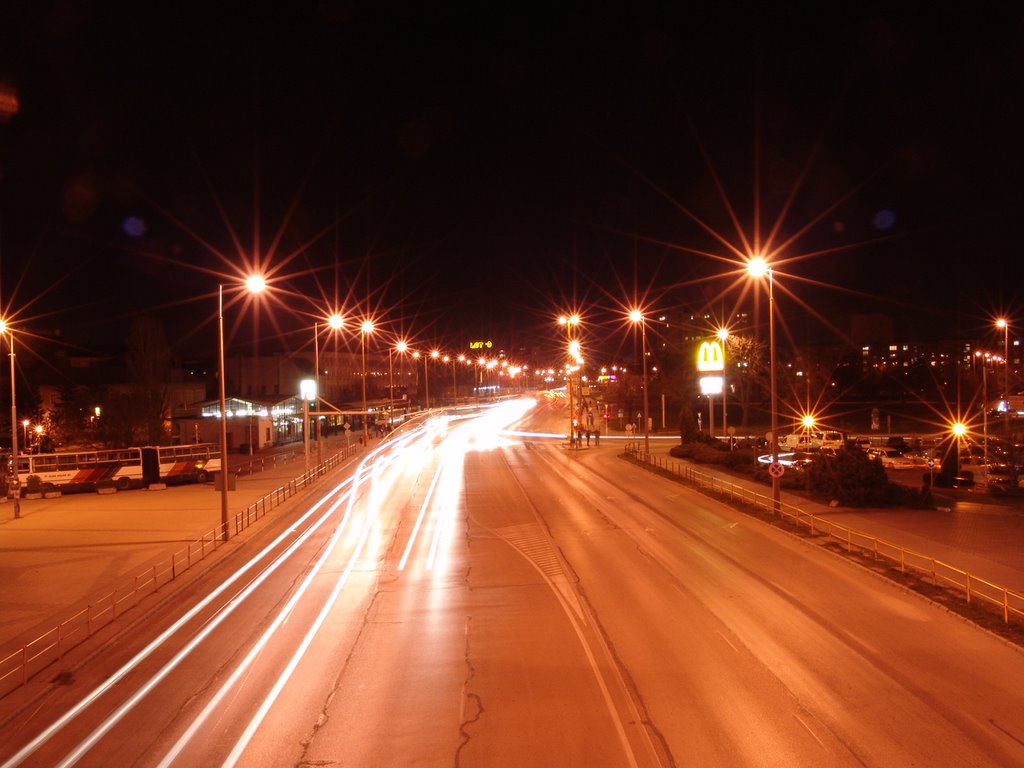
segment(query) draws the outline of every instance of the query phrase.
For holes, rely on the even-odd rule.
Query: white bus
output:
[[[93,490],[100,484],[111,484],[120,490],[143,486],[142,451],[139,447],[117,449],[89,450],[56,453],[20,454],[17,460],[17,474],[21,489],[27,489],[30,476],[38,477],[41,491],[76,491]]]
[[[214,474],[220,471],[221,465],[219,446],[209,443],[196,443],[183,445],[148,447],[142,448],[143,481],[147,485],[160,482],[170,484],[178,484],[190,482],[206,482]]]
[[[214,444],[200,443],[186,445],[73,451],[41,454],[22,454],[18,456],[18,477],[22,491],[29,487],[28,480],[31,476],[38,477],[40,490],[69,492],[94,490],[101,485],[109,485],[121,490],[143,487],[155,483],[179,484],[190,482],[204,482],[221,469],[220,449]]]

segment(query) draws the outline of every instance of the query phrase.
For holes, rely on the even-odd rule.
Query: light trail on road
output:
[[[210,605],[162,654],[97,695],[74,728],[36,747],[34,766],[113,764],[238,766],[344,764],[372,768],[408,764],[525,768],[529,766],[602,764],[657,768],[686,763],[855,766],[951,760],[982,766],[1010,764],[1023,752],[1017,721],[1022,696],[1010,683],[1021,668],[1021,655],[820,549],[617,458],[617,450],[572,451],[548,437],[547,424],[523,420],[529,401],[433,418],[370,451],[328,498],[310,500],[301,525],[282,518],[287,538],[262,531],[276,543],[236,590]]]
[[[318,500],[288,528],[176,621],[129,661],[3,764],[2,768],[15,768],[52,738],[184,628],[188,623],[250,571],[300,527],[310,521],[310,526],[221,609],[163,668],[126,701],[82,742],[71,751],[59,765],[63,768],[74,765],[85,754],[189,655],[264,582],[268,579],[281,564],[330,519],[341,504],[351,499],[360,479],[366,472],[364,460],[355,474],[336,486]],[[318,519],[310,520],[322,506],[341,493],[339,498]],[[397,444],[411,439],[406,436],[398,439]]]

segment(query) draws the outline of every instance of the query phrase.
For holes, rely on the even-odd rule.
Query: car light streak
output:
[[[2,768],[14,768],[32,754],[141,663],[145,660],[213,601],[240,579],[285,538],[292,533],[295,526],[291,526],[253,558],[169,627],[118,670],[81,700],[3,764]],[[334,489],[305,513],[302,519],[308,518],[332,495],[351,482],[350,477]]]
[[[430,506],[436,486],[441,475],[444,465],[443,459],[433,474],[433,475],[425,497],[421,505],[407,544],[396,570],[401,571],[405,569],[409,557],[416,540],[423,521]]]
[[[316,502],[283,532],[146,646],[123,666],[62,715],[4,763],[0,768],[14,768],[33,754],[163,645],[209,605],[242,578],[302,525],[316,514],[322,506],[340,493],[342,494],[320,517],[310,523],[310,527],[225,606],[207,623],[199,634],[145,685],[116,711],[59,764],[61,768],[73,765],[159,682],[168,674],[222,621],[325,522],[331,518],[338,507],[357,488],[357,475],[345,479]],[[379,446],[375,453],[412,437],[411,435]]]
[[[327,513],[311,526],[276,559],[217,612],[187,644],[168,662],[109,716],[84,740],[58,764],[57,768],[68,768],[76,763],[127,714],[183,661],[264,582],[271,575],[278,569],[341,504],[342,498],[335,504],[330,506]]]
[[[347,528],[348,521],[352,518],[353,502],[360,479],[366,474],[372,472],[369,510],[376,510],[377,480],[381,473],[397,459],[398,451],[393,452],[386,460],[378,460],[385,450],[397,449],[396,441],[381,445],[359,463],[352,490],[347,496],[347,507],[342,520],[322,554],[282,609],[229,677],[160,762],[157,768],[166,768],[173,763],[257,658],[270,640],[292,612],[328,560],[333,555]],[[310,629],[295,655],[264,704],[267,708],[277,696],[324,620],[326,614],[336,601],[363,549],[369,532],[376,519],[376,515],[368,513],[357,544],[321,613]],[[258,727],[258,722],[251,724],[252,732],[246,732],[233,751],[226,764],[234,764]],[[256,715],[259,722],[266,716],[264,712]],[[334,508],[343,502],[339,499]]]
[[[419,509],[413,528],[398,566],[399,572],[405,569],[424,522],[430,510],[435,510],[436,523],[431,540],[425,565],[427,570],[433,570],[439,561],[439,548],[452,527],[457,515],[463,482],[465,455],[471,450],[491,450],[500,446],[504,427],[522,418],[526,412],[536,406],[536,400],[525,398],[493,406],[450,431],[444,442],[441,460],[433,476],[425,498]]]
[[[339,597],[347,581],[365,546],[369,534],[376,521],[375,507],[367,512],[357,546],[351,555],[343,572],[337,580],[329,598],[325,600],[320,612],[279,677],[223,764],[224,768],[235,766],[276,700],[296,669]],[[321,562],[316,566],[318,572],[326,558],[322,558]],[[313,580],[311,575],[306,581]]]
[[[426,570],[433,570],[438,557],[438,547],[452,525],[458,511],[464,474],[465,456],[470,447],[476,424],[465,427],[459,437],[446,442],[443,455],[440,487],[435,505],[437,519],[426,563]]]
[[[314,566],[302,581],[285,605],[218,691],[159,763],[157,768],[167,768],[178,756],[218,707],[226,696],[254,662],[277,631],[284,623],[337,548],[351,518],[350,509],[347,509],[341,522]],[[286,680],[322,622],[326,612],[335,602],[363,548],[372,520],[369,515],[360,534],[359,542],[337,582],[328,601],[310,630],[282,678]],[[275,699],[279,688],[276,692],[271,695]],[[340,499],[334,508],[342,503]],[[230,758],[227,764],[234,764]],[[244,740],[252,739],[251,734]],[[284,685],[280,679],[278,685]]]

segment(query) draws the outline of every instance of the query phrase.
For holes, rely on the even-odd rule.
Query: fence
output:
[[[628,444],[625,452],[639,462],[667,472],[700,489],[764,510],[808,531],[811,536],[823,536],[838,543],[851,553],[857,551],[891,563],[903,573],[910,572],[924,576],[937,586],[951,587],[963,593],[969,605],[976,601],[993,606],[1002,613],[1002,620],[1006,625],[1012,620],[1024,623],[1024,595],[931,556],[813,514],[784,501],[774,502],[772,498],[747,487],[698,470],[691,465],[643,452],[639,445]]]
[[[153,565],[138,573],[46,632],[0,660],[0,697],[27,682],[32,675],[63,656],[67,652],[118,617],[145,597],[176,578],[217,549],[223,543],[224,523],[172,554],[169,559]],[[236,514],[229,523],[237,535],[278,506],[353,456],[358,448],[352,445],[333,455],[321,464],[266,495]],[[250,464],[248,472],[254,471]]]

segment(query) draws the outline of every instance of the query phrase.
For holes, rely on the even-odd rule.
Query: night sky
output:
[[[1024,16],[1014,3],[989,4],[984,17],[932,8],[912,13],[891,4],[878,13],[849,5],[825,12],[790,4],[755,11],[736,4],[717,12],[672,5],[577,11],[539,4],[499,10],[489,3],[466,5],[294,2],[261,11],[242,3],[26,2],[0,4],[0,250],[2,307],[33,335],[88,351],[121,344],[133,314],[153,310],[167,325],[182,354],[212,352],[217,289],[257,262],[271,277],[272,294],[257,311],[229,302],[234,343],[289,349],[306,342],[308,330],[330,304],[355,317],[368,313],[425,346],[488,337],[512,349],[551,335],[553,317],[571,306],[593,319],[595,339],[615,344],[615,312],[639,296],[653,312],[691,309],[728,315],[740,296],[731,246],[743,251],[774,237],[779,306],[797,343],[848,332],[850,312],[891,314],[900,338],[984,337],[995,315],[1024,319],[1019,231],[1024,202]]]

